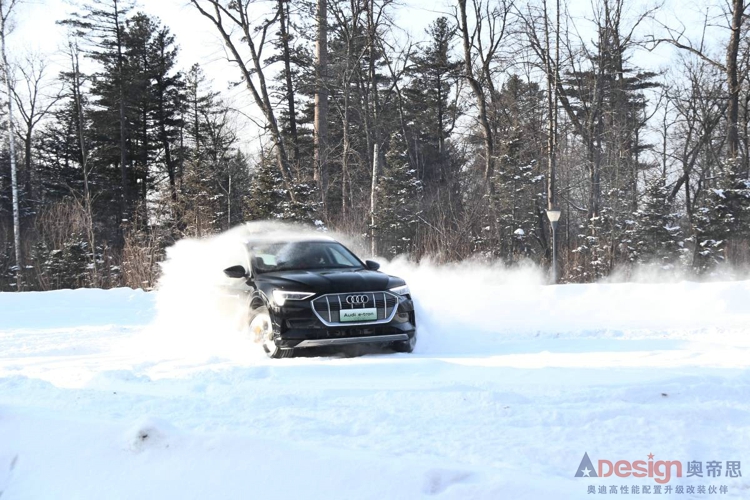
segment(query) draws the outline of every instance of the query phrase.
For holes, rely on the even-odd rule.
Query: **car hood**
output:
[[[337,270],[302,271],[287,271],[264,273],[258,279],[258,285],[262,282],[289,290],[294,289],[319,293],[341,293],[367,291],[380,291],[399,286],[405,283],[402,279],[390,276],[380,272],[367,270]]]

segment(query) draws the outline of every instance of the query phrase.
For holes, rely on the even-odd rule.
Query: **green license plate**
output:
[[[375,321],[377,320],[377,308],[362,308],[364,309],[340,310],[340,322],[352,322]]]

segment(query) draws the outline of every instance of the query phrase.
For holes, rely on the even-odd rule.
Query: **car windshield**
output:
[[[363,265],[360,260],[341,244],[333,241],[300,241],[296,242],[270,242],[254,243],[249,245],[254,270],[259,273],[287,270],[303,270],[336,269],[342,268],[349,269],[362,269]]]

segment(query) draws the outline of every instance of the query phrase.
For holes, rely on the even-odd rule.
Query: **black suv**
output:
[[[341,243],[329,238],[291,238],[284,240],[261,238],[247,242],[250,270],[239,264],[223,271],[230,278],[245,279],[250,289],[250,331],[255,341],[260,343],[271,358],[291,357],[297,349],[310,347],[367,343],[386,343],[398,352],[412,352],[416,343],[416,325],[414,308],[409,289],[402,279],[379,272],[379,264],[372,261],[363,262]]]

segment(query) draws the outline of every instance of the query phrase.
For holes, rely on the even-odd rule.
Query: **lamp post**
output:
[[[552,262],[552,283],[555,284],[557,283],[557,268],[556,245],[556,230],[561,214],[560,210],[552,208],[554,209],[547,210],[546,213],[551,224],[552,230],[552,247],[553,251]]]

